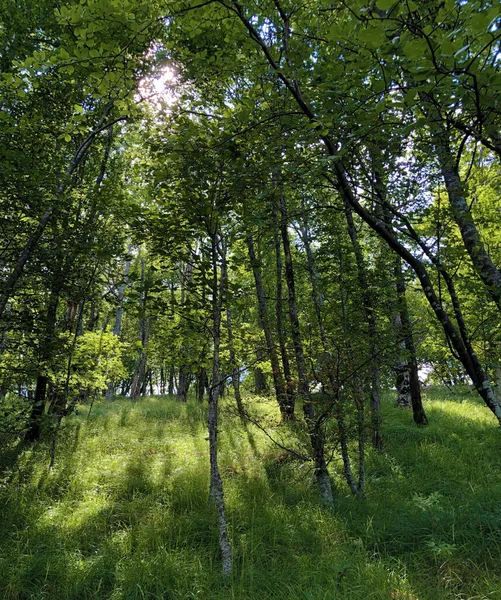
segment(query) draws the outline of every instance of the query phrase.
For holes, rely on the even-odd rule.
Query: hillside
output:
[[[498,454],[500,432],[493,425],[489,412],[470,394],[428,390],[425,402],[431,425],[416,429],[410,412],[394,408],[390,394],[383,400],[385,454],[368,451],[366,499],[352,499],[342,475],[337,453],[330,465],[335,497],[335,510],[322,508],[310,468],[277,447],[251,424],[242,425],[233,413],[231,399],[223,400],[220,438],[220,457],[234,558],[234,573],[227,584],[221,579],[215,514],[208,500],[209,473],[205,407],[192,400],[184,404],[168,398],[146,398],[133,406],[128,399],[94,407],[89,417],[86,405],[64,425],[53,471],[48,472],[49,448],[43,443],[20,451],[17,468],[7,470],[1,484],[2,519],[0,525],[0,597],[5,600],[126,599],[220,599],[407,600],[484,599],[501,597],[501,477]],[[264,398],[248,397],[245,401],[269,423],[271,435],[292,441],[296,435],[291,425],[279,424],[275,403]]]

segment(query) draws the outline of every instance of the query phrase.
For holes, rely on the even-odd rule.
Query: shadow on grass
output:
[[[2,542],[0,596],[8,600],[183,598],[241,599],[390,600],[441,600],[463,597],[486,598],[500,582],[498,572],[501,538],[501,482],[496,454],[499,432],[481,419],[455,418],[440,403],[433,405],[432,425],[424,430],[405,425],[407,415],[386,405],[385,437],[386,455],[368,453],[368,499],[360,501],[350,498],[338,473],[334,474],[336,494],[334,512],[320,508],[309,468],[272,447],[260,434],[234,420],[221,433],[221,460],[235,568],[229,586],[221,580],[215,511],[208,501],[208,462],[202,406],[156,401],[148,405],[100,407],[88,422],[77,418],[65,428],[54,472],[47,474],[47,449],[42,446],[23,457],[24,476],[17,495],[11,493],[14,481],[2,493],[6,509],[0,528]]]

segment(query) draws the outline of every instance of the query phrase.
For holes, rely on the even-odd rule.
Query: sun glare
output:
[[[140,82],[138,90],[138,100],[146,102],[158,110],[162,110],[171,106],[175,103],[177,96],[175,91],[176,83],[176,74],[173,68],[169,67],[164,67],[153,76],[146,77]]]

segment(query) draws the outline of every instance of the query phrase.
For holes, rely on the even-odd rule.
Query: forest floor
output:
[[[84,406],[64,424],[53,471],[48,470],[50,446],[44,442],[20,451],[16,468],[7,468],[0,479],[0,596],[1,600],[130,599],[363,600],[367,599],[390,600],[501,599],[501,433],[489,411],[472,395],[464,391],[454,394],[444,390],[427,390],[424,403],[431,423],[427,428],[415,428],[410,412],[394,408],[392,393],[388,393],[383,406],[385,454],[368,450],[366,496],[363,500],[351,497],[336,454],[331,464],[336,509],[328,511],[319,504],[310,468],[288,456],[251,423],[244,427],[230,411],[231,398],[223,401],[220,437],[220,459],[234,555],[234,571],[230,582],[222,582],[214,511],[208,500],[208,447],[205,422],[206,407],[191,401],[184,405],[168,398],[146,398],[132,406],[128,400],[117,400],[110,405]],[[270,399],[248,398],[249,407],[267,421],[273,436],[292,443],[298,434],[292,427],[277,424],[275,407]]]

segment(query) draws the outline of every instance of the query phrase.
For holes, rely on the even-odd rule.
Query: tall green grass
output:
[[[208,445],[205,427],[205,407],[191,401],[184,405],[171,399],[145,399],[133,406],[126,399],[95,407],[87,419],[87,407],[66,421],[58,447],[54,469],[49,473],[49,444],[21,448],[16,467],[11,465],[0,480],[0,598],[7,600],[124,599],[219,599],[390,600],[501,599],[501,434],[489,412],[474,397],[430,390],[425,405],[431,422],[428,428],[415,428],[410,413],[394,408],[391,393],[384,401],[385,454],[368,453],[366,499],[352,499],[342,477],[341,466],[335,455],[331,464],[336,506],[332,512],[319,505],[310,467],[288,456],[252,425],[243,426],[223,405],[220,436],[221,462],[234,556],[234,572],[230,582],[221,579],[215,514],[208,500]],[[295,431],[279,424],[273,402],[254,398],[253,409],[268,420],[274,436],[294,444]]]

